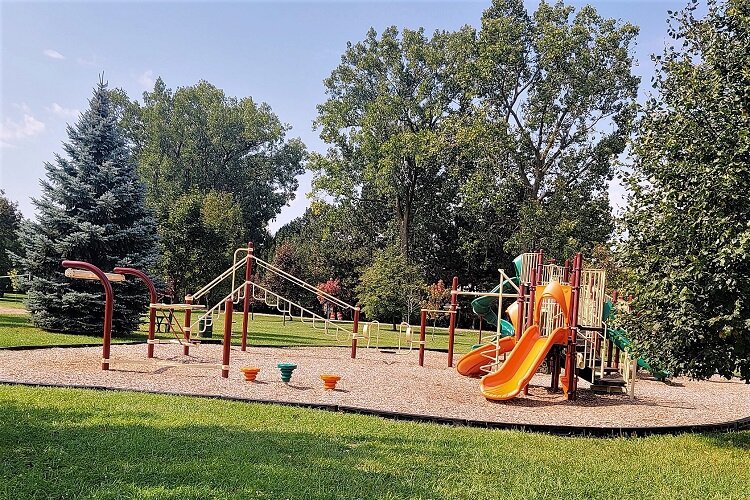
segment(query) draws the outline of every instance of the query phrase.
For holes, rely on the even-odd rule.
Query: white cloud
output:
[[[154,75],[152,70],[147,70],[138,77],[137,81],[145,90],[149,90],[153,88],[155,82]]]
[[[61,53],[53,49],[45,49],[43,52],[44,55],[48,57],[53,59],[57,59],[61,60],[66,58]]]
[[[80,113],[80,111],[76,109],[65,108],[57,103],[52,103],[51,107],[45,108],[46,110],[59,117],[67,119],[74,119],[78,117]]]
[[[0,140],[3,144],[3,148],[11,146],[10,141],[19,140],[35,136],[41,133],[45,130],[45,124],[29,114],[24,113],[22,121],[18,122],[7,119],[0,124]]]

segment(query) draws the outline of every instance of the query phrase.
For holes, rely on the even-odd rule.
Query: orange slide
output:
[[[517,396],[530,381],[552,347],[557,344],[566,344],[568,336],[568,330],[567,326],[554,329],[547,337],[541,337],[539,325],[541,311],[540,304],[544,298],[551,298],[558,304],[566,325],[569,324],[569,307],[571,291],[570,286],[563,286],[556,282],[550,282],[536,298],[534,318],[534,324],[526,329],[506,360],[497,372],[486,374],[481,380],[480,390],[487,399],[494,400],[508,400]]]
[[[555,329],[549,337],[541,337],[538,325],[533,325],[526,330],[508,358],[498,371],[484,376],[481,380],[481,392],[487,399],[496,400],[506,400],[514,398],[527,385],[542,363],[552,346],[556,344],[565,344],[569,330],[565,327]]]
[[[479,377],[482,373],[481,367],[490,363],[491,359],[495,357],[495,343],[490,343],[481,346],[464,355],[458,362],[456,366],[458,372],[462,375],[472,377]],[[515,345],[515,338],[511,336],[501,338],[499,345],[499,354],[505,353],[511,351]]]

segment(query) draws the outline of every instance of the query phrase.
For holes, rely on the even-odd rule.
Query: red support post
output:
[[[575,371],[576,365],[576,354],[578,321],[578,314],[580,294],[580,285],[582,262],[582,256],[579,252],[575,257],[574,261],[573,276],[573,284],[571,297],[570,320],[570,333],[568,343],[568,351],[566,357],[566,376],[569,382],[567,400],[577,400],[577,375]]]
[[[427,310],[421,310],[420,315],[420,333],[419,356],[419,366],[423,367],[424,363],[425,345],[426,334]]]
[[[191,319],[192,311],[190,307],[185,309],[184,317],[183,332],[185,344],[183,344],[183,355],[189,355],[189,344],[191,336]],[[193,299],[192,295],[187,295],[184,300],[186,304],[191,305],[193,304]]]
[[[537,278],[536,269],[532,269],[530,273],[529,300],[528,315],[526,319],[526,327],[528,328],[534,324],[534,314],[535,304],[536,284]]]
[[[242,351],[246,351],[248,327],[248,318],[250,307],[250,287],[249,282],[252,276],[253,263],[252,256],[253,258],[254,247],[252,242],[248,242],[246,263],[245,270],[244,300],[243,307],[243,321],[242,326],[241,349]]]
[[[353,323],[353,328],[351,350],[351,358],[354,359],[356,358],[357,348],[357,341],[359,326],[359,317],[360,309],[358,305],[354,310]]]
[[[68,268],[79,269],[89,271],[96,275],[104,289],[105,295],[105,305],[103,335],[102,370],[109,370],[110,360],[111,332],[112,328],[113,306],[114,300],[112,287],[110,282],[103,271],[96,266],[87,262],[66,260],[61,263],[64,268]]]
[[[231,297],[225,300],[225,311],[224,328],[222,364],[221,375],[224,378],[228,378],[229,372],[231,341],[232,320],[233,308],[233,301]]]
[[[112,270],[117,274],[130,275],[137,277],[148,287],[150,304],[155,304],[158,300],[156,288],[152,280],[143,272],[135,268],[123,267],[116,267]],[[153,307],[149,306],[149,325],[147,347],[147,358],[153,358],[154,354],[155,323],[156,317],[156,311]]]
[[[536,272],[536,280],[538,280],[534,283],[535,287],[539,282],[541,282],[543,278],[544,256],[543,250],[540,249],[537,255]]]
[[[608,342],[607,355],[607,362],[606,360],[607,367],[612,367],[613,349],[613,343],[611,340]],[[618,298],[618,291],[614,290],[612,294],[612,307],[614,312],[617,304]]]
[[[515,339],[518,343],[523,332],[524,326],[524,312],[526,289],[526,284],[521,283],[519,287],[519,291],[517,301],[517,323],[518,327],[516,332],[515,330]]]
[[[448,367],[453,367],[454,340],[456,323],[457,303],[457,292],[459,281],[458,277],[454,276],[452,281],[451,294],[450,316],[449,325],[448,350]]]

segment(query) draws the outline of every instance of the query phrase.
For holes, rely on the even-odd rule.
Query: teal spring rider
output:
[[[285,383],[289,383],[291,379],[293,370],[297,368],[297,365],[293,363],[280,363],[276,366],[281,370],[281,380]]]

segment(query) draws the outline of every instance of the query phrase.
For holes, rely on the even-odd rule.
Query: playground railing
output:
[[[319,296],[323,297],[331,303],[344,309],[355,311],[356,307],[343,301],[334,296],[327,293],[297,277],[292,275],[273,265],[253,255],[252,256],[253,260],[257,263],[260,268],[267,270],[302,288]]]
[[[235,252],[235,257],[233,265],[192,295],[194,301],[196,301],[209,292],[230,276],[232,276],[232,290],[236,290],[235,281],[235,276],[238,269],[242,268],[245,264],[247,257],[237,260],[237,252]]]
[[[234,303],[244,298],[244,283],[233,290],[225,297],[220,301],[201,315],[190,325],[191,331],[197,331],[201,337],[208,328],[213,326],[214,322],[214,318],[218,318],[220,315],[225,313],[225,304],[227,299],[231,299]]]
[[[297,308],[300,312],[300,320],[304,323],[304,314],[308,314],[312,321],[313,328],[324,330],[326,335],[330,335],[329,331],[332,327],[337,342],[343,339],[339,336],[339,332],[343,333],[344,339],[349,339],[353,336],[352,332],[343,328],[335,322],[320,315],[312,311],[298,303],[279,294],[257,283],[251,281],[247,283],[251,286],[251,291],[253,299],[260,301],[272,306],[275,305],[279,311],[292,317],[292,307]],[[277,305],[282,301],[287,304],[287,309],[282,309]],[[276,303],[268,303],[268,295],[275,299]],[[256,289],[264,293],[262,297],[256,293]],[[322,327],[317,326],[320,322],[324,323]],[[240,286],[244,287],[244,284]]]

